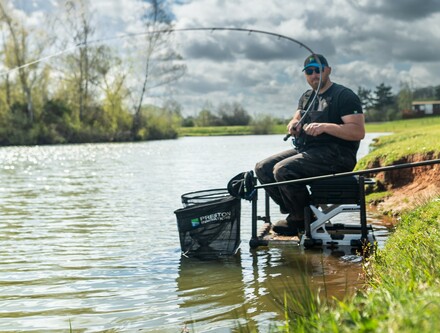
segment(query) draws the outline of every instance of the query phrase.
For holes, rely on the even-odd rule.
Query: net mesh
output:
[[[240,244],[240,220],[241,204],[240,200],[229,195],[226,189],[216,189],[193,192],[182,195],[182,201],[184,208],[175,211],[178,227],[182,253],[187,256],[212,257],[231,255],[236,253]]]

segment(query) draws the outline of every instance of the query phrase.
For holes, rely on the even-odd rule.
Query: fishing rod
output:
[[[318,93],[321,87],[322,79],[322,69],[319,74],[320,74],[318,86],[317,90],[312,94],[314,95],[311,102],[309,103],[307,108],[303,115],[301,117],[297,124],[295,126],[295,132],[299,125],[304,126],[304,122],[306,117],[310,111],[312,106],[316,103],[314,103],[318,95]],[[284,136],[283,141],[287,141],[291,136],[291,134],[289,133]],[[317,58],[319,63],[321,67],[321,64],[318,56]]]
[[[369,174],[376,173],[384,171],[389,171],[407,168],[419,167],[429,165],[440,164],[440,159],[435,159],[418,162],[406,163],[375,168],[356,171],[337,173],[298,179],[265,184],[254,186],[254,189],[261,189],[273,187],[303,183],[310,183],[314,181],[329,179],[347,176],[351,176]]]
[[[58,52],[35,60],[1,73],[0,76],[4,76],[14,71],[22,69],[38,63],[58,56],[84,46],[107,42],[114,40],[131,38],[135,37],[159,34],[162,34],[197,31],[209,31],[213,32],[218,31],[226,31],[245,32],[249,34],[261,34],[276,37],[279,39],[283,39],[292,42],[309,51],[311,55],[315,55],[315,52],[305,44],[298,40],[288,36],[268,31],[256,29],[229,27],[197,27],[193,28],[183,28],[161,29],[136,33],[132,33],[106,38],[93,40],[86,42],[81,42]],[[315,100],[318,94],[315,94],[305,113],[296,126],[299,126],[304,120]],[[322,79],[322,74],[320,70],[319,82],[317,91],[320,90]],[[284,142],[291,136],[289,132],[284,138]],[[316,58],[320,66],[321,64],[319,57]]]
[[[267,35],[287,40],[291,42],[295,43],[309,51],[311,54],[315,54],[312,49],[305,44],[298,40],[288,36],[277,33],[256,29],[229,27],[195,27],[193,28],[180,28],[162,29],[133,33],[122,34],[117,36],[92,40],[85,42],[80,42],[56,53],[40,58],[9,70],[0,74],[3,75],[19,69],[25,68],[51,58],[59,56],[65,53],[84,46],[107,42],[114,40],[124,39],[142,36],[161,34],[166,34],[176,32],[205,31],[209,31],[213,32],[218,31],[226,31],[247,32],[249,35],[253,33]]]
[[[134,33],[130,33],[113,37],[92,40],[87,42],[81,42],[58,52],[35,60],[4,72],[0,73],[0,77],[6,75],[14,71],[22,69],[38,63],[58,56],[84,46],[107,42],[114,40],[131,38],[135,37],[159,34],[162,34],[197,31],[209,31],[213,32],[218,31],[224,31],[245,32],[249,34],[261,34],[276,37],[279,39],[283,39],[292,42],[309,51],[311,55],[316,55],[312,49],[302,42],[298,40],[288,36],[268,31],[257,29],[230,27],[196,27],[192,28],[179,28],[163,29]],[[320,70],[318,86],[311,101],[306,110],[296,125],[295,130],[300,125],[304,125],[303,123],[310,110],[314,103],[322,84],[322,71]],[[319,57],[315,57],[319,65],[323,68]],[[289,133],[282,139],[285,141],[292,135]]]

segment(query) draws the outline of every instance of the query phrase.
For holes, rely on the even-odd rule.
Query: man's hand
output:
[[[295,136],[300,133],[302,127],[298,120],[294,118],[294,119],[291,120],[287,126],[287,131],[293,136]]]
[[[364,114],[355,114],[342,117],[344,124],[326,123],[312,123],[304,125],[304,130],[307,135],[313,136],[317,136],[324,133],[331,135],[344,140],[351,141],[357,141],[363,139],[365,135],[364,118]]]
[[[326,123],[309,123],[311,124],[307,124],[304,126],[304,130],[307,135],[313,136],[317,136],[325,132]]]

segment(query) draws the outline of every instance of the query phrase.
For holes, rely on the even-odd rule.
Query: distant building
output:
[[[412,102],[412,108],[411,112],[405,112],[404,116],[409,117],[419,117],[436,115],[440,115],[440,100],[435,100],[437,101],[416,101]]]

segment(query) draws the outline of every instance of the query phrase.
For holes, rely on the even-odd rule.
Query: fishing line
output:
[[[243,28],[231,27],[198,27],[194,28],[187,28],[165,29],[120,35],[112,37],[93,40],[86,42],[78,43],[75,45],[58,52],[22,65],[1,73],[0,76],[4,76],[10,74],[10,73],[59,56],[63,54],[84,46],[108,42],[114,40],[126,39],[135,37],[159,34],[165,34],[182,32],[201,31],[209,31],[213,32],[218,31],[247,32],[249,35],[254,34],[260,34],[275,37],[292,42],[309,51],[311,55],[315,55],[315,52],[305,44],[298,40],[288,36],[264,30]],[[319,83],[311,102],[309,104],[307,109],[297,124],[297,125],[302,124],[314,103],[322,84],[322,69],[319,73]],[[319,65],[323,68],[319,57],[315,57]],[[291,136],[289,132],[284,138],[284,142]]]
[[[297,44],[306,49],[313,55],[315,54],[310,47],[296,39],[277,33],[262,30],[245,28],[225,27],[200,27],[198,28],[187,28],[165,29],[134,33],[130,33],[107,38],[97,39],[86,42],[82,42],[51,55],[41,58],[6,71],[0,74],[2,76],[17,70],[25,68],[37,63],[56,57],[73,50],[84,46],[107,42],[114,40],[123,39],[158,34],[164,34],[176,32],[205,31],[209,31],[213,32],[218,31],[226,31],[247,32],[249,35],[254,33],[257,34],[262,34],[276,37],[279,39],[284,39]],[[319,57],[317,59],[320,64]]]
[[[136,33],[130,33],[99,39],[92,40],[87,42],[82,42],[78,43],[73,46],[52,55],[47,56],[14,68],[6,72],[0,74],[3,75],[12,71],[27,67],[33,64],[55,57],[80,47],[92,44],[97,44],[107,42],[114,40],[125,39],[142,36],[161,34],[166,34],[176,32],[206,31],[216,32],[214,31],[226,31],[247,32],[249,35],[253,33],[267,35],[276,37],[279,39],[284,39],[297,44],[306,49],[312,54],[315,53],[305,44],[296,39],[280,34],[263,30],[231,27],[200,27],[198,28],[187,28],[165,29],[155,30]]]

